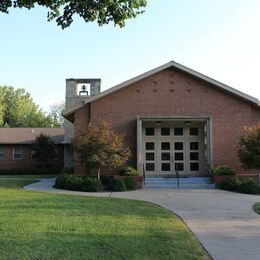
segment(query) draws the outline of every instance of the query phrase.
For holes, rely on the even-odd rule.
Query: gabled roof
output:
[[[101,98],[112,93],[130,85],[146,78],[152,75],[161,71],[172,67],[188,74],[204,81],[231,94],[243,99],[257,106],[260,106],[260,103],[258,99],[244,93],[231,87],[213,79],[200,73],[182,65],[171,60],[170,62],[149,71],[131,79],[124,82],[104,91],[83,101],[83,102],[76,105],[67,109],[63,113],[64,117],[68,117],[70,115],[74,113],[74,111],[78,109],[91,102]]]
[[[64,128],[0,128],[0,144],[31,144],[35,140],[38,135],[43,134],[50,136],[51,139],[57,144],[62,144],[64,140]]]

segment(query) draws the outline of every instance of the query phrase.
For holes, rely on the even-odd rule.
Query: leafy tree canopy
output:
[[[24,8],[31,9],[38,5],[47,8],[48,12],[47,17],[48,21],[55,19],[58,25],[62,27],[63,29],[70,26],[73,21],[73,15],[77,14],[87,22],[91,22],[96,21],[101,26],[110,22],[114,22],[114,24],[123,27],[127,19],[135,18],[138,15],[143,12],[147,4],[147,0],[83,0],[79,1],[71,0],[25,0],[0,0],[0,12],[8,13],[10,8]]]
[[[245,135],[241,137],[239,145],[240,145],[240,147],[238,153],[240,161],[245,169],[260,171],[260,125],[256,126],[246,128],[246,133]]]
[[[64,117],[62,115],[62,111],[65,110],[65,102],[59,102],[61,103],[56,103],[50,106],[50,110],[49,115],[51,118],[51,119],[55,126],[60,127],[64,127]]]
[[[37,136],[35,141],[32,145],[33,151],[34,149],[37,153],[37,157],[43,162],[54,159],[56,156],[56,146],[54,142],[49,136],[44,134],[39,134],[41,135]]]
[[[75,138],[73,146],[75,151],[78,153],[81,163],[85,163],[87,170],[93,170],[97,171],[98,178],[100,178],[100,172],[101,168],[115,168],[121,166],[127,160],[130,155],[130,150],[124,146],[123,136],[115,132],[108,123],[102,121],[96,128],[90,125],[88,127],[86,131],[79,136]]]
[[[12,87],[6,86],[0,86],[0,127],[59,127],[59,123],[53,118],[49,115],[47,115],[34,103],[32,98],[28,92],[21,88],[16,90]]]

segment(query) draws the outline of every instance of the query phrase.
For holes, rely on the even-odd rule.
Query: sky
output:
[[[47,22],[47,10],[40,7],[30,10],[13,9],[8,15],[0,13],[0,85],[10,85],[16,88],[25,88],[32,96],[34,100],[43,110],[47,111],[50,105],[64,100],[65,94],[65,78],[102,78],[102,91],[131,78],[173,60],[248,94],[260,99],[259,69],[260,65],[260,0],[255,0],[149,0],[144,14],[126,22],[126,26],[122,29],[111,24],[100,27],[95,23],[87,23],[75,16],[74,23],[64,31],[53,22]]]

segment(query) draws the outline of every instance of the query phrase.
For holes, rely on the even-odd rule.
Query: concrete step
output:
[[[201,177],[203,178],[197,177],[194,177],[190,178],[179,178],[179,182],[182,183],[210,183],[210,178],[206,177]],[[145,179],[147,183],[166,183],[177,182],[177,178],[156,178],[152,177],[152,178],[149,177]]]
[[[177,178],[165,178],[157,177],[159,178],[151,177],[147,177],[145,181],[145,188],[182,188],[201,189],[210,189],[215,188],[215,184],[211,184],[210,178],[206,177],[198,177],[180,178],[179,181],[179,186],[176,184],[178,183]]]

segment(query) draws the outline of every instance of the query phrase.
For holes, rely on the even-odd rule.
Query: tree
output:
[[[250,127],[246,127],[246,135],[242,136],[239,143],[240,147],[238,151],[239,158],[242,165],[245,169],[259,171],[260,169],[260,125],[256,126]]]
[[[51,116],[47,115],[34,103],[32,98],[28,92],[21,88],[16,90],[12,87],[8,86],[0,86],[0,127],[51,127],[55,126],[55,121],[52,120]]]
[[[114,22],[114,24],[123,27],[127,19],[135,18],[139,14],[144,12],[144,8],[147,4],[147,0],[84,0],[80,1],[70,0],[24,0],[1,0],[0,5],[0,12],[8,13],[10,8],[24,8],[31,9],[38,5],[47,8],[48,12],[47,17],[48,21],[55,19],[58,25],[62,27],[63,29],[70,26],[73,21],[73,15],[77,14],[87,22],[91,22],[96,21],[101,26],[110,22]]]
[[[88,126],[86,131],[79,136],[75,138],[73,145],[74,150],[78,153],[81,163],[85,163],[87,169],[94,170],[97,174],[99,180],[100,178],[100,173],[102,168],[115,168],[121,166],[127,160],[130,155],[130,150],[124,146],[123,141],[123,136],[113,131],[110,125],[103,121],[95,128],[90,125]]]
[[[36,151],[37,158],[41,161],[43,162],[43,166],[46,167],[46,164],[48,160],[53,160],[56,156],[56,146],[54,142],[49,136],[44,134],[39,134],[41,135],[37,136],[35,141],[33,142],[32,147],[33,150]]]
[[[63,102],[59,102],[61,103],[56,103],[50,106],[50,110],[49,115],[55,127],[64,127],[64,117],[62,115],[62,111],[65,110],[65,103]]]

